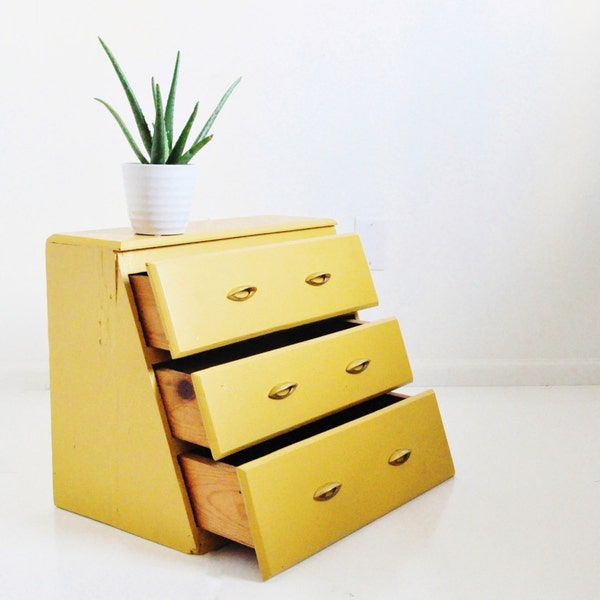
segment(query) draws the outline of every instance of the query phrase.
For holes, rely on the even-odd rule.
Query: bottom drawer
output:
[[[434,393],[428,391],[412,397],[386,394],[216,462],[200,449],[198,453],[187,453],[179,457],[196,518],[200,527],[255,548],[262,577],[267,579],[454,475],[454,468]]]

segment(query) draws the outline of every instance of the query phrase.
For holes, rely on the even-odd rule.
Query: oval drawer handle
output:
[[[313,495],[313,499],[317,501],[326,501],[331,499],[341,490],[342,484],[338,482],[330,482],[318,488]]]
[[[411,455],[412,450],[408,449],[398,449],[390,455],[389,460],[388,458],[388,463],[393,466],[398,466],[403,464],[407,462]]]
[[[349,363],[346,367],[346,372],[350,374],[359,374],[365,371],[369,365],[371,361],[365,358],[366,359],[358,359]]]
[[[305,282],[310,285],[315,286],[319,286],[323,285],[328,282],[331,278],[331,273],[325,272],[317,272],[309,275],[305,278]]]
[[[284,399],[290,396],[297,388],[298,384],[294,382],[289,382],[281,384],[275,386],[270,390],[268,394],[269,398],[273,399],[278,400]]]
[[[227,298],[233,301],[241,302],[249,299],[256,293],[257,289],[255,286],[241,286],[231,290],[227,295]]]

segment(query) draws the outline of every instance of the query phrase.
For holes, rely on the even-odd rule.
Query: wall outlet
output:
[[[385,261],[387,246],[387,222],[382,218],[357,217],[355,220],[355,232],[360,236],[370,270],[374,271],[383,270],[386,268]]]

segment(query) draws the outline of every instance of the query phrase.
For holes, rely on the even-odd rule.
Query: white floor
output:
[[[456,477],[268,581],[262,583],[252,550],[233,545],[205,556],[189,556],[55,508],[52,503],[49,404],[49,394],[37,376],[0,377],[0,581],[0,599],[121,599],[268,600],[409,599],[596,600],[600,598],[600,387],[441,388],[436,390],[457,471]]]

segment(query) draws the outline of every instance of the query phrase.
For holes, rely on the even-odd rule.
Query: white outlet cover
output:
[[[370,270],[376,271],[385,269],[385,263],[387,239],[387,223],[384,218],[358,217],[355,220],[355,231],[360,237]]]

